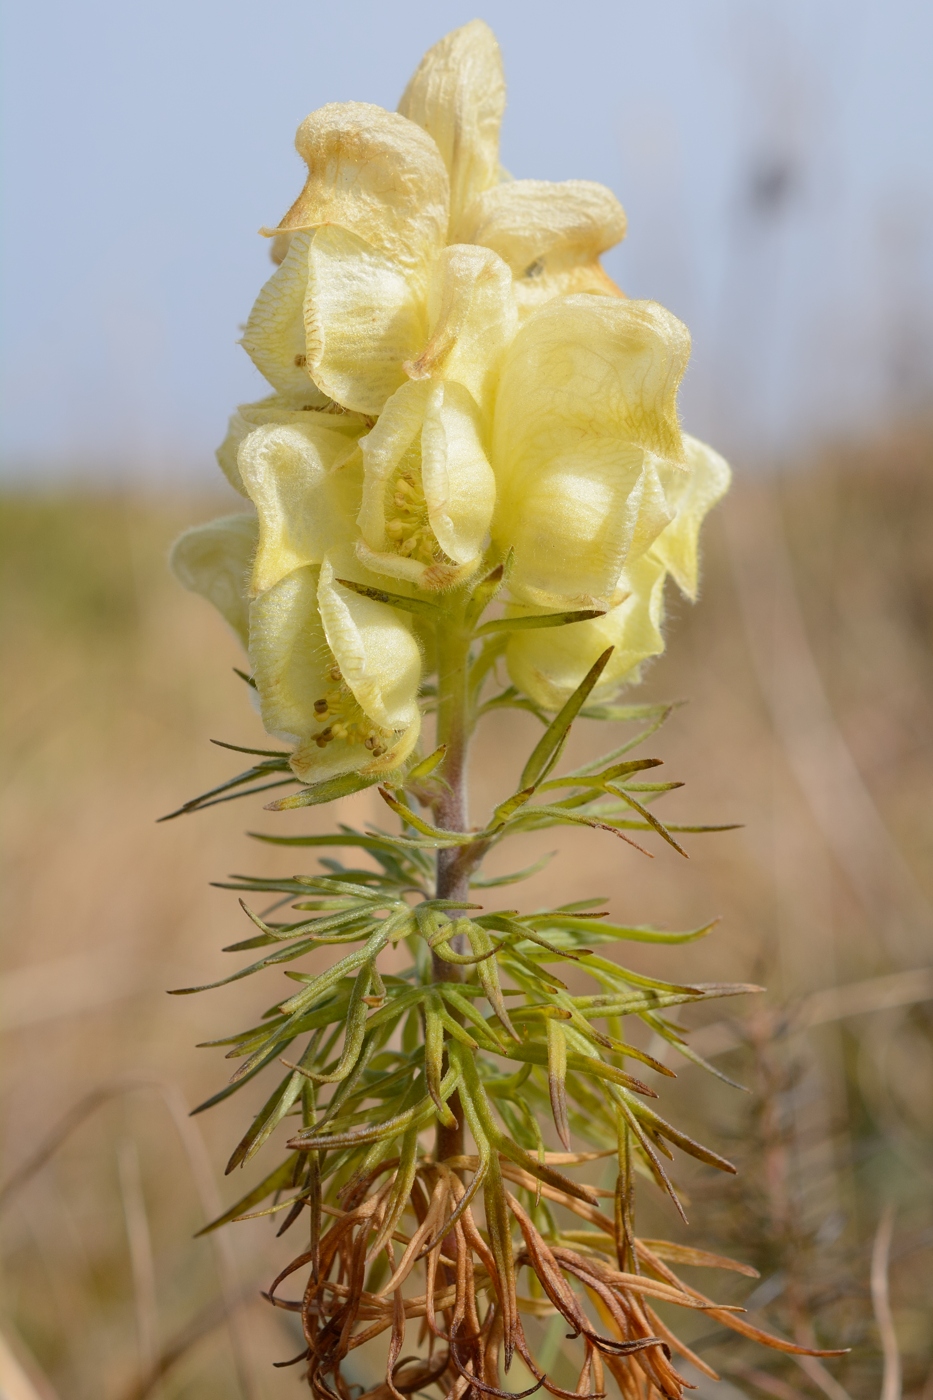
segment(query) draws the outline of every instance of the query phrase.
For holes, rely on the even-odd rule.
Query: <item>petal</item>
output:
[[[295,147],[308,165],[308,177],[303,191],[276,230],[262,232],[278,233],[308,230],[329,224],[345,227],[403,266],[416,267],[447,241],[449,183],[444,163],[434,141],[413,120],[366,103],[333,103],[310,114],[297,130]]]
[[[425,129],[435,141],[450,174],[450,228],[455,228],[461,214],[476,196],[499,181],[499,133],[506,100],[505,84],[499,47],[492,31],[482,20],[475,20],[444,37],[427,52],[408,85],[399,104],[399,112]]]
[[[582,295],[550,301],[526,320],[505,356],[496,403],[492,458],[499,492],[492,535],[501,550],[515,549],[510,586],[516,597],[541,604],[611,599],[628,555],[642,553],[671,519],[658,473],[677,469],[685,456],[676,416],[676,392],[689,353],[689,337],[683,325],[657,304]]]
[[[320,612],[330,604],[332,611],[333,577],[328,564],[320,571],[326,575],[322,589],[316,568],[307,567],[296,570],[253,601],[250,610],[250,655],[263,721],[268,732],[298,747],[290,763],[297,776],[308,783],[351,771],[383,773],[399,765],[415,745],[421,721],[417,703],[413,701],[404,716],[406,723],[398,732],[391,725],[382,730],[373,726],[348,685],[330,647]],[[415,645],[402,620],[384,605],[372,604],[390,614],[405,637],[402,647]],[[345,590],[340,590],[347,598],[356,598]],[[369,652],[373,650],[368,628]]]
[[[420,736],[421,722],[419,712],[410,725],[390,741],[381,754],[374,756],[363,750],[365,761],[360,762],[360,746],[349,746],[339,740],[322,751],[313,740],[304,743],[298,747],[290,760],[290,766],[300,780],[310,784],[346,771],[356,771],[367,776],[377,777],[397,770],[414,749]]]
[[[555,296],[586,292],[622,296],[621,291],[598,264],[600,255],[623,239],[627,227],[624,211],[610,190],[601,184],[577,179],[559,183],[534,180],[518,180],[499,183],[478,197],[465,213],[455,231],[458,239],[492,248],[508,263],[515,279],[515,295],[521,315]]]
[[[412,270],[344,228],[326,227],[313,234],[307,260],[307,280],[304,298],[302,342],[307,359],[307,370],[322,391],[344,407],[374,416],[381,412],[388,397],[406,381],[404,362],[417,355],[427,337],[427,312],[425,301],[428,267]]]
[[[569,697],[601,654],[609,645],[615,649],[592,695],[594,703],[608,698],[624,684],[639,680],[641,662],[664,651],[661,627],[665,570],[660,562],[649,556],[634,563],[618,582],[621,590],[627,594],[623,602],[598,619],[550,629],[534,629],[512,633],[505,653],[511,681],[534,702],[548,710],[557,710]]]
[[[364,713],[377,725],[387,730],[398,731],[409,728],[418,717],[417,695],[421,671],[420,653],[406,618],[388,605],[359,595],[337,584],[331,563],[326,559],[321,569],[318,591],[318,604],[327,642],[345,680]]]
[[[683,437],[689,471],[672,473],[666,483],[667,498],[675,517],[653,543],[651,552],[675,579],[684,594],[692,600],[696,599],[698,584],[698,535],[704,516],[728,490],[731,478],[729,466],[723,458],[707,445],[684,433]]]
[[[256,428],[267,424],[318,423],[332,431],[342,433],[354,441],[370,425],[365,418],[343,411],[334,405],[322,410],[314,407],[314,400],[326,401],[309,382],[309,402],[303,403],[288,396],[273,395],[255,403],[240,405],[229,419],[227,433],[224,440],[216,452],[216,458],[230,485],[242,495],[249,496],[240,474],[237,458],[242,441]]]
[[[428,294],[428,314],[431,327],[429,340],[416,359],[406,363],[405,369],[413,379],[442,378],[464,385],[485,413],[490,412],[502,357],[517,328],[517,317],[510,270],[503,260],[490,250],[459,243],[444,250],[436,262]]]
[[[254,595],[264,592],[292,571],[308,564],[319,564],[329,549],[355,535],[355,518],[359,508],[361,477],[358,455],[354,466],[354,438],[315,422],[258,427],[244,439],[237,458],[244,486],[256,506],[259,519],[259,544],[252,573],[251,590]]]
[[[469,392],[457,383],[421,380],[404,385],[390,400],[372,431],[361,443],[364,466],[363,502],[358,521],[363,538],[360,558],[371,568],[417,583],[421,588],[446,588],[475,570],[485,542],[495,502],[495,480],[483,446],[479,411]]]
[[[308,372],[304,312],[308,275],[308,258],[311,234],[300,234],[293,237],[282,263],[263,286],[252,309],[240,342],[257,368],[279,393],[315,407],[324,407],[328,400],[314,385]]]
[[[258,529],[256,517],[252,513],[230,515],[187,530],[175,543],[170,554],[170,566],[184,587],[207,598],[220,612],[246,647],[248,643],[248,615],[247,584],[251,563],[257,546]]]

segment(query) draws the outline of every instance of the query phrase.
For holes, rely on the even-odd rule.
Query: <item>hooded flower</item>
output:
[[[300,126],[295,143],[309,170],[303,191],[272,234],[285,256],[257,300],[242,340],[246,350],[280,394],[300,394],[309,382],[322,394],[347,408],[376,415],[408,375],[455,378],[469,388],[485,413],[488,404],[462,369],[471,352],[460,353],[458,365],[444,361],[457,338],[474,344],[482,330],[482,380],[487,380],[512,332],[516,313],[569,290],[620,294],[598,265],[599,254],[624,236],[625,216],[607,188],[588,182],[502,181],[497,144],[505,98],[499,47],[487,25],[477,20],[445,37],[428,52],[408,86],[397,113],[361,103],[331,104],[311,114]],[[469,284],[478,277],[488,282],[472,321],[463,314],[473,300]],[[458,250],[469,244],[486,247],[486,258],[468,258]]]
[[[577,294],[550,301],[527,318],[504,360],[495,412],[492,453],[498,496],[492,537],[502,552],[515,551],[509,586],[518,600],[553,608],[615,602],[621,572],[646,552],[675,516],[670,497],[683,488],[672,484],[690,474],[676,413],[676,392],[689,354],[689,337],[681,322],[656,304]]]
[[[336,583],[331,562],[326,558],[319,568],[307,566],[292,571],[253,601],[250,608],[250,657],[264,725],[269,732],[297,747],[290,764],[301,781],[312,783],[350,771],[376,775],[394,770],[414,748],[421,727],[417,698],[421,665],[419,648],[405,618],[389,606],[358,595]]]
[[[649,554],[634,562],[619,579],[616,591],[623,599],[602,617],[558,628],[520,630],[512,633],[506,648],[506,664],[512,683],[544,710],[557,710],[564,704],[599,657],[610,646],[614,651],[590,697],[593,704],[609,698],[624,684],[638,681],[642,662],[663,652],[664,642],[661,630],[665,573],[663,564]],[[519,610],[527,616],[528,608]]]

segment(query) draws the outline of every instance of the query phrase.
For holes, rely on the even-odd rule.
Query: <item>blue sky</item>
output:
[[[275,222],[300,188],[303,170],[291,142],[300,119],[326,101],[362,99],[393,107],[423,50],[448,30],[480,14],[500,37],[510,87],[502,159],[516,176],[599,179],[615,189],[629,215],[629,236],[606,262],[628,292],[661,300],[689,324],[696,351],[683,394],[684,422],[752,462],[829,435],[852,434],[916,407],[931,386],[933,341],[933,8],[924,0],[580,0],[571,3],[431,0],[277,0],[274,5],[252,0],[36,0],[7,7],[2,41],[2,465],[10,473],[211,477],[212,452],[234,403],[262,396],[264,385],[236,344],[237,330],[271,265],[258,226]]]

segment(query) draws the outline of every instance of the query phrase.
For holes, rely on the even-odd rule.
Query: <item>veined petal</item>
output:
[[[381,728],[361,708],[330,647],[319,609],[318,569],[306,567],[293,572],[252,602],[250,610],[250,655],[263,721],[270,734],[297,746],[290,765],[301,780],[310,783],[351,771],[382,773],[398,766],[417,741],[420,717],[414,702],[405,729]]]
[[[304,307],[308,278],[308,258],[311,234],[303,233],[294,236],[280,265],[263,286],[252,309],[240,342],[257,368],[279,393],[317,407],[325,407],[328,398],[312,383],[307,366]]]
[[[325,560],[321,568],[318,586],[318,606],[328,644],[343,677],[363,712],[379,727],[397,732],[410,727],[418,716],[417,695],[421,669],[420,652],[406,618],[388,605],[359,595],[337,585],[330,561]]]
[[[529,317],[505,354],[496,403],[492,452],[498,495],[492,535],[501,549],[515,548],[510,586],[516,597],[541,605],[610,600],[630,552],[643,553],[671,518],[657,473],[682,466],[685,454],[676,416],[676,392],[689,352],[689,336],[680,322],[657,304],[582,295],[552,300]]]
[[[317,230],[311,240],[307,258],[307,277],[304,295],[302,345],[307,358],[307,370],[323,393],[345,407],[370,415],[380,414],[388,397],[406,381],[405,362],[417,354],[427,338],[427,310],[425,298],[429,266],[411,268],[342,227],[330,226]]]
[[[455,231],[458,239],[494,249],[509,266],[515,279],[515,294],[520,314],[524,315],[554,296],[586,292],[622,296],[621,291],[599,264],[599,256],[620,241],[626,233],[626,214],[611,191],[601,184],[575,179],[560,183],[535,180],[513,180],[490,187],[467,208]]]
[[[264,725],[269,733],[289,743],[299,743],[319,727],[313,704],[336,684],[327,673],[332,662],[317,609],[316,568],[304,567],[288,575],[253,601],[250,607],[250,657]]]
[[[352,442],[371,425],[367,419],[332,404],[323,409],[315,407],[316,402],[328,402],[309,382],[308,401],[303,403],[288,396],[273,395],[254,403],[240,405],[229,419],[227,433],[215,455],[220,466],[230,485],[242,495],[249,496],[240,475],[237,457],[241,443],[255,428],[269,424],[316,423],[332,431],[344,434]]]
[[[460,243],[443,250],[435,265],[427,300],[430,336],[417,358],[406,363],[405,370],[413,379],[438,378],[455,381],[466,387],[485,414],[491,413],[495,388],[502,357],[518,326],[510,269],[494,251]]]
[[[624,684],[639,680],[641,663],[664,650],[664,640],[661,631],[665,571],[661,562],[648,555],[631,565],[619,581],[619,591],[625,595],[623,601],[600,618],[558,628],[521,630],[511,633],[506,652],[508,672],[513,684],[536,703],[549,711],[559,709],[582,681],[588,670],[609,645],[615,649],[592,695],[593,702],[607,699]]]
[[[296,569],[321,562],[328,550],[353,537],[361,490],[360,461],[351,462],[355,447],[354,438],[319,423],[302,422],[258,427],[243,440],[238,453],[239,471],[247,492],[256,506],[259,519],[259,544],[252,572],[251,592],[259,595]]]
[[[731,480],[730,468],[724,459],[709,446],[684,433],[688,472],[671,472],[665,479],[666,496],[674,514],[673,519],[653,543],[651,552],[675,579],[683,593],[692,600],[696,599],[698,584],[698,535],[705,515],[727,491]]]
[[[435,140],[450,175],[450,226],[453,231],[461,214],[476,196],[499,181],[499,133],[506,100],[505,83],[499,46],[490,28],[482,20],[475,20],[445,36],[426,53],[408,85],[399,104],[399,112],[423,128]]]
[[[495,479],[483,446],[479,411],[469,392],[458,383],[422,380],[409,382],[395,393],[370,434],[361,443],[364,466],[363,500],[358,522],[364,540],[358,555],[370,568],[412,581],[427,589],[448,587],[475,569],[487,534],[495,502]]]
[[[230,515],[189,529],[175,542],[170,555],[170,566],[184,587],[207,598],[218,610],[234,630],[244,646],[248,646],[248,609],[247,586],[251,563],[257,546],[258,526],[255,514]]]
[[[295,232],[332,224],[346,228],[403,266],[416,267],[446,242],[450,182],[441,155],[432,139],[416,122],[368,103],[331,103],[310,114],[298,129],[295,144],[309,171],[303,191],[275,230],[262,230],[267,233]]]

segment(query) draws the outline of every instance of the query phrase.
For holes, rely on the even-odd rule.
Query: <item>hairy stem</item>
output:
[[[468,708],[468,668],[470,637],[466,630],[452,621],[438,631],[438,707],[437,738],[447,749],[440,776],[446,785],[435,806],[436,825],[447,830],[465,831],[468,818],[467,795],[467,763],[470,723]],[[464,848],[456,847],[436,852],[436,897],[444,899],[468,901],[471,865],[464,857]],[[463,1117],[459,1096],[456,1092],[448,1103],[457,1120],[455,1127],[437,1123],[436,1155],[438,1162],[464,1153]],[[462,980],[462,966],[447,963],[433,954],[433,980],[438,981]]]

